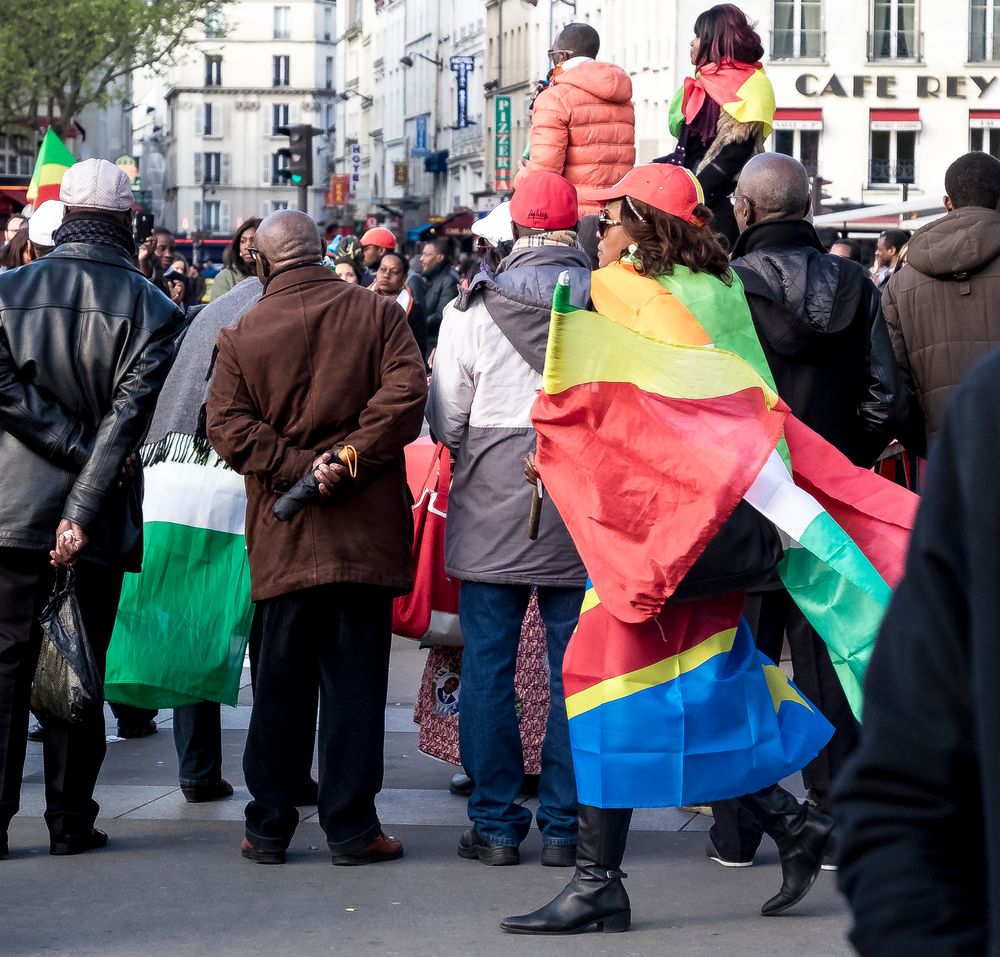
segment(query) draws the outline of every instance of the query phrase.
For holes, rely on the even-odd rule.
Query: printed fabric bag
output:
[[[419,726],[418,749],[423,753],[460,767],[459,726],[462,652],[460,648],[433,646],[428,653],[415,707],[414,720]],[[539,774],[541,766],[541,752],[549,709],[549,675],[545,631],[538,609],[537,597],[533,594],[522,628],[517,660],[515,682],[515,705],[520,723],[525,774]]]
[[[393,633],[417,640],[424,639],[432,625],[432,613],[436,631],[454,634],[454,621],[457,616],[460,582],[446,575],[444,564],[445,527],[451,478],[450,453],[440,442],[436,448],[418,500],[413,506],[414,526],[413,558],[414,568],[414,588],[410,593],[395,599],[393,606]]]

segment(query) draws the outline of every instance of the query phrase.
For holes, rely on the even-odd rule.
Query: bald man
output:
[[[262,639],[251,718],[244,756],[245,779],[253,800],[247,806],[242,856],[261,864],[281,864],[297,823],[297,786],[311,766],[315,703],[319,695],[319,821],[325,832],[334,865],[357,865],[401,858],[402,843],[382,832],[374,801],[382,786],[384,722],[393,598],[412,589],[412,520],[402,450],[420,434],[427,386],[422,357],[399,304],[340,279],[321,263],[323,248],[317,227],[305,213],[282,210],[261,222],[251,252],[265,292],[237,326],[222,331],[207,411],[208,436],[216,450],[247,482],[246,532],[253,600],[258,602]],[[276,498],[312,470],[323,496],[284,524],[271,514]]]
[[[741,232],[733,253],[733,267],[742,282],[757,332],[779,394],[794,415],[859,465],[870,466],[892,437],[904,414],[893,353],[879,305],[879,294],[861,264],[827,253],[811,222],[810,180],[806,170],[796,159],[776,152],[754,156],[742,170],[734,195],[734,213]],[[749,597],[747,613],[762,652],[778,662],[787,631],[796,683],[837,728],[831,743],[807,768],[812,798],[822,809],[827,807],[831,781],[857,742],[857,725],[832,666],[827,648],[783,589]],[[752,862],[761,836],[758,824],[742,817],[735,801],[717,805],[709,855],[721,863],[745,866]]]

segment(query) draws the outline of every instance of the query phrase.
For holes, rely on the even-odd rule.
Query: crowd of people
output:
[[[395,861],[404,845],[384,831],[375,806],[383,775],[384,714],[394,599],[413,588],[413,525],[404,451],[426,429],[454,455],[444,567],[461,585],[462,660],[459,735],[470,826],[459,838],[457,855],[492,866],[515,866],[534,819],[542,837],[541,864],[576,869],[564,890],[542,908],[501,922],[513,934],[626,931],[632,918],[622,870],[632,810],[578,802],[561,665],[583,606],[588,574],[562,514],[549,503],[530,538],[524,525],[543,481],[531,411],[543,383],[554,295],[568,284],[571,307],[589,308],[595,270],[622,268],[675,297],[714,297],[748,313],[777,393],[793,415],[860,469],[872,468],[893,442],[929,462],[926,492],[904,577],[872,659],[860,726],[822,638],[774,574],[751,589],[742,611],[764,656],[779,663],[786,642],[797,688],[832,724],[830,743],[802,770],[808,797],[801,802],[778,783],[716,802],[705,854],[714,865],[750,867],[765,833],[779,848],[782,884],[760,913],[780,915],[807,895],[821,868],[836,868],[855,915],[854,943],[862,954],[993,952],[1000,900],[989,879],[999,806],[991,770],[1000,720],[991,693],[997,601],[991,579],[999,517],[992,458],[1000,321],[990,289],[1000,272],[1000,161],[978,151],[956,158],[944,180],[946,215],[912,236],[894,229],[880,235],[870,272],[854,239],[840,238],[827,250],[812,224],[810,176],[795,158],[763,151],[774,109],[760,38],[739,7],[721,3],[697,17],[691,49],[693,71],[670,108],[676,151],[636,167],[630,78],[621,67],[598,61],[600,37],[589,24],[570,24],[552,42],[550,74],[533,95],[531,137],[509,200],[475,225],[481,255],[460,278],[447,239],[424,242],[416,269],[384,225],[326,243],[308,215],[288,210],[240,223],[210,290],[164,228],[135,244],[129,179],[110,162],[89,159],[67,169],[57,201],[7,222],[0,280],[0,598],[0,858],[8,856],[7,825],[18,810],[41,613],[56,579],[72,567],[85,632],[103,671],[124,590],[160,587],[178,550],[143,548],[143,502],[163,520],[198,526],[197,509],[219,507],[208,527],[245,536],[249,565],[221,571],[227,625],[249,641],[254,700],[242,766],[249,793],[241,855],[259,864],[283,864],[303,805],[315,803],[335,866]],[[106,750],[102,713],[73,724],[41,716],[50,853],[76,854],[105,846],[93,792]],[[518,797],[525,781],[514,673],[529,605],[543,622],[549,699],[534,813]],[[219,700],[194,698],[173,712],[180,785],[189,802],[221,800],[234,793],[222,770]],[[114,702],[122,737],[154,733],[156,710]],[[129,615],[131,634],[158,635],[155,608]],[[226,544],[199,551],[199,567],[218,575]],[[183,481],[173,519],[164,519],[164,483]],[[297,494],[303,507],[288,519],[274,505]],[[318,746],[318,783],[309,775]]]

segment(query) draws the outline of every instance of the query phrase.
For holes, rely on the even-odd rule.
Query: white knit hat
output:
[[[120,167],[104,159],[88,159],[70,166],[63,175],[60,187],[60,200],[68,206],[120,212],[130,209],[134,201],[129,178]]]
[[[55,245],[53,235],[62,223],[65,213],[66,207],[64,203],[58,200],[49,200],[42,203],[31,216],[28,222],[28,233],[30,241],[37,246],[51,247]]]

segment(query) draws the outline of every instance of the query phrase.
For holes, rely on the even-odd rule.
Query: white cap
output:
[[[55,245],[53,235],[62,223],[65,213],[66,207],[64,203],[58,200],[49,200],[42,203],[31,216],[28,222],[28,231],[29,239],[37,246],[43,246],[50,247]]]
[[[104,159],[88,159],[70,166],[63,175],[60,187],[60,200],[68,206],[120,212],[130,209],[134,203],[129,177],[120,167]]]
[[[487,216],[473,223],[471,229],[474,235],[480,236],[495,247],[501,242],[509,242],[513,240],[512,222],[510,209],[511,203],[507,201],[501,203],[489,212]]]

